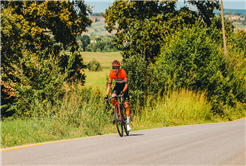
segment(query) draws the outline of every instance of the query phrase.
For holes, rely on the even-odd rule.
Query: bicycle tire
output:
[[[115,103],[114,110],[115,118],[115,122],[117,129],[118,132],[121,137],[123,137],[123,124],[121,120],[120,119],[120,113],[116,104]]]
[[[126,111],[124,105],[125,104],[121,104],[120,109],[121,107],[121,111],[123,118],[123,125],[126,135],[129,135],[129,131],[127,131],[127,120]]]

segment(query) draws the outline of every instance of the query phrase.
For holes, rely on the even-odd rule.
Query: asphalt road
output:
[[[195,125],[154,129],[134,132],[130,132],[130,136],[119,137],[117,134],[91,138],[67,141],[22,148],[15,149],[6,151],[2,149],[2,165],[241,165],[245,165],[245,119],[236,121],[224,123],[211,124]]]

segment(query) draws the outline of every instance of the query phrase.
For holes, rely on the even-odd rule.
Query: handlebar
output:
[[[107,98],[109,99],[106,101],[108,105],[109,105],[109,104],[108,100],[110,100],[114,98],[116,98],[114,99],[122,97],[122,95],[118,95],[113,97]],[[124,99],[123,98],[123,100],[124,100]]]
[[[119,98],[123,96],[122,95],[118,95],[113,97],[108,98],[108,100],[115,98]]]

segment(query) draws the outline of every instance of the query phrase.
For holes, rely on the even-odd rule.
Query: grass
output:
[[[186,125],[205,123],[210,122],[215,120],[210,112],[211,108],[211,104],[207,101],[204,94],[197,94],[191,91],[183,89],[183,90],[171,93],[170,97],[166,97],[159,100],[154,107],[149,105],[147,105],[143,111],[139,115],[135,117],[135,127],[140,128],[148,128],[148,126],[159,127],[167,126]]]
[[[106,91],[108,80],[105,79],[108,78],[110,70],[111,69],[103,69],[103,71],[96,72],[92,71],[89,71],[88,68],[85,72],[86,76],[87,76],[86,78],[85,87],[91,87],[95,89],[100,89],[102,91]]]
[[[9,147],[14,146],[41,142],[58,140],[81,137],[87,136],[98,135],[115,132],[112,123],[112,117],[109,113],[105,113],[105,102],[100,98],[98,92],[93,90],[82,87],[76,87],[68,90],[65,96],[63,97],[62,102],[58,103],[54,106],[47,104],[40,103],[36,106],[34,111],[37,112],[37,116],[33,118],[25,120],[21,119],[17,120],[5,120],[1,122],[1,148]]]
[[[82,87],[76,87],[66,93],[61,102],[52,107],[50,105],[40,103],[40,106],[37,106],[35,111],[39,113],[39,116],[26,120],[5,120],[1,122],[1,148],[11,147],[21,145],[43,142],[90,136],[117,133],[116,127],[113,123],[113,111],[107,107],[104,100],[104,93],[94,89],[89,89]],[[199,94],[183,89],[184,90],[172,92],[170,96],[159,97],[153,104],[151,95],[147,100],[147,104],[143,107],[137,107],[131,114],[131,125],[133,131],[153,128],[173,126],[199,124],[217,122],[228,121],[228,117],[219,117],[212,115],[209,111],[211,107],[210,103],[205,98],[203,93]],[[230,120],[238,119],[246,116],[244,110],[234,110],[228,109],[226,113],[235,112],[231,115]],[[45,111],[38,109],[43,108]]]

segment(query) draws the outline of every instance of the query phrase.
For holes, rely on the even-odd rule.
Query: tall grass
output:
[[[188,90],[182,89],[181,91],[177,91],[173,92],[169,95],[168,95],[163,98],[159,98],[155,106],[153,107],[148,106],[148,103],[142,111],[140,111],[140,115],[135,117],[135,125],[139,128],[145,128],[150,126],[167,127],[167,126],[184,125],[197,124],[209,122],[213,119],[213,115],[210,112],[211,108],[211,104],[206,100],[204,93],[199,94]]]
[[[113,122],[113,110],[107,107],[103,98],[105,94],[100,91],[77,86],[76,88],[67,88],[67,92],[64,96],[61,101],[52,106],[48,103],[39,103],[37,100],[35,109],[36,116],[30,119],[8,120],[1,121],[1,148],[10,147],[20,145],[36,143],[40,142],[51,141],[89,136],[113,133],[118,133]],[[241,110],[232,110],[228,108],[227,110],[228,115],[230,114],[230,119],[227,117],[219,117],[215,116],[210,113],[211,105],[204,96],[204,93],[195,93],[191,91],[182,89],[181,91],[175,91],[166,96],[157,98],[153,103],[153,96],[148,96],[147,103],[145,106],[136,108],[131,115],[131,125],[133,131],[144,129],[181,125],[199,124],[211,122],[225,121],[243,117],[245,116],[245,111]]]
[[[72,90],[68,91],[63,98],[61,102],[57,102],[53,107],[48,103],[38,103],[36,100],[36,107],[32,109],[36,112],[36,116],[30,119],[8,120],[1,122],[1,147],[7,147],[19,145],[28,144],[46,141],[58,140],[70,138],[82,137],[87,136],[98,135],[115,132],[112,122],[113,122],[113,118],[110,112],[107,112],[105,102],[103,101],[99,91],[95,91],[91,89],[81,88],[73,88]]]

